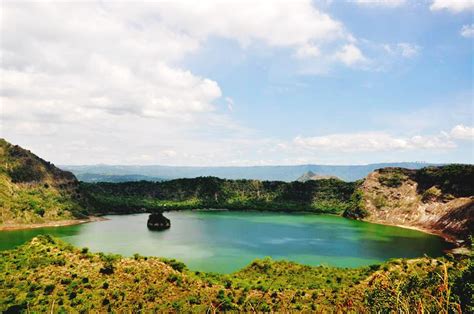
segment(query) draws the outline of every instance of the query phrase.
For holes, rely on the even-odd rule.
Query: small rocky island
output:
[[[157,212],[157,213],[151,213],[148,219],[147,224],[148,229],[152,230],[156,230],[158,231],[168,229],[170,228],[170,220],[164,216],[161,212]]]

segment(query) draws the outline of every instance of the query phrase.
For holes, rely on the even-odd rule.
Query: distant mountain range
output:
[[[416,162],[400,162],[398,163],[382,163],[363,165],[305,165],[283,166],[260,166],[238,167],[197,167],[175,166],[161,166],[157,165],[145,166],[96,165],[67,165],[59,166],[63,169],[73,172],[79,180],[87,182],[116,182],[146,180],[153,181],[160,181],[181,178],[192,178],[202,176],[213,176],[228,179],[246,179],[290,181],[295,181],[304,174],[310,171],[321,176],[334,176],[346,181],[355,181],[363,178],[374,170],[387,167],[401,167],[409,169],[418,169],[429,166],[440,165],[436,164]]]

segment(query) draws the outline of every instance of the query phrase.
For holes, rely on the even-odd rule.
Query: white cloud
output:
[[[394,55],[398,55],[407,58],[411,58],[419,55],[419,53],[421,49],[421,47],[415,44],[411,43],[401,42],[402,43],[392,44],[386,44],[382,45],[383,49],[390,54]]]
[[[37,117],[44,114],[45,108],[58,115],[68,116],[73,112],[96,114],[100,111],[110,114],[130,114],[154,118],[189,115],[215,111],[214,101],[223,96],[218,83],[175,65],[186,56],[198,50],[209,37],[216,36],[236,40],[245,48],[257,41],[270,46],[291,48],[300,56],[316,56],[319,52],[317,44],[352,40],[352,36],[345,30],[342,24],[314,7],[310,0],[288,1],[205,1],[191,3],[179,0],[171,2],[116,3],[112,2],[52,3],[38,3],[7,2],[2,5],[1,88],[10,117],[25,112]],[[345,63],[351,64],[361,57],[360,50],[347,51],[343,58]]]
[[[474,1],[470,0],[434,0],[430,7],[431,11],[443,10],[447,10],[452,12],[453,13],[459,13],[465,11],[469,11],[474,9]]]
[[[309,44],[305,44],[297,49],[295,56],[298,58],[302,58],[316,57],[320,56],[321,52],[319,48],[316,46]]]
[[[233,111],[234,107],[234,100],[230,97],[226,97],[225,99],[227,104],[227,108],[228,106],[229,111]]]
[[[348,66],[351,66],[367,62],[367,60],[362,53],[358,47],[353,44],[347,44],[349,45],[345,45],[335,54],[335,58],[336,58]]]
[[[471,25],[463,25],[463,26],[460,32],[461,36],[468,38],[470,38],[474,37],[474,24],[469,24]]]
[[[418,55],[419,53],[420,48],[419,46],[408,43],[400,43],[396,46],[400,49],[402,57],[410,58]]]
[[[374,6],[387,7],[391,7],[391,8],[400,6],[405,4],[407,0],[355,0],[355,3],[366,6]]]
[[[457,125],[451,129],[450,134],[451,137],[455,139],[468,140],[474,140],[474,127],[465,126],[461,124],[462,125]]]
[[[418,135],[410,137],[398,137],[382,132],[366,132],[364,133],[332,134],[323,136],[309,137],[296,137],[293,141],[294,145],[312,150],[317,150],[343,152],[373,152],[399,150],[426,149],[444,149],[456,147],[449,137],[443,134],[436,136],[422,136]]]
[[[160,13],[160,17],[165,24],[174,29],[180,30],[201,38],[213,35],[227,38],[236,39],[245,47],[255,41],[262,41],[271,46],[299,46],[307,44],[312,41],[329,41],[347,36],[342,24],[314,7],[310,0],[287,1],[283,0],[265,0],[259,1],[241,0],[219,1],[215,0],[199,1],[190,5],[188,1],[161,2],[156,5]]]

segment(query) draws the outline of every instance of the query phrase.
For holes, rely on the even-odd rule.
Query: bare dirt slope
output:
[[[463,178],[459,176],[447,179],[439,175],[433,180],[427,179],[417,171],[398,168],[385,168],[373,172],[367,176],[360,187],[363,193],[363,202],[367,215],[364,220],[371,222],[409,227],[441,235],[451,240],[466,240],[473,231],[474,215],[474,198],[469,189],[458,187],[463,183],[455,181]],[[437,167],[432,170],[436,171]]]

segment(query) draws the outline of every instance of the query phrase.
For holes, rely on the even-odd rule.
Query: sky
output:
[[[362,164],[382,162],[417,161],[441,163],[474,163],[474,90],[473,86],[474,20],[474,0],[428,0],[424,1],[384,0],[296,0],[150,1],[144,2],[82,1],[30,2],[1,0],[0,27],[0,137],[31,150],[43,158],[59,165],[88,164],[221,166],[315,164]]]

